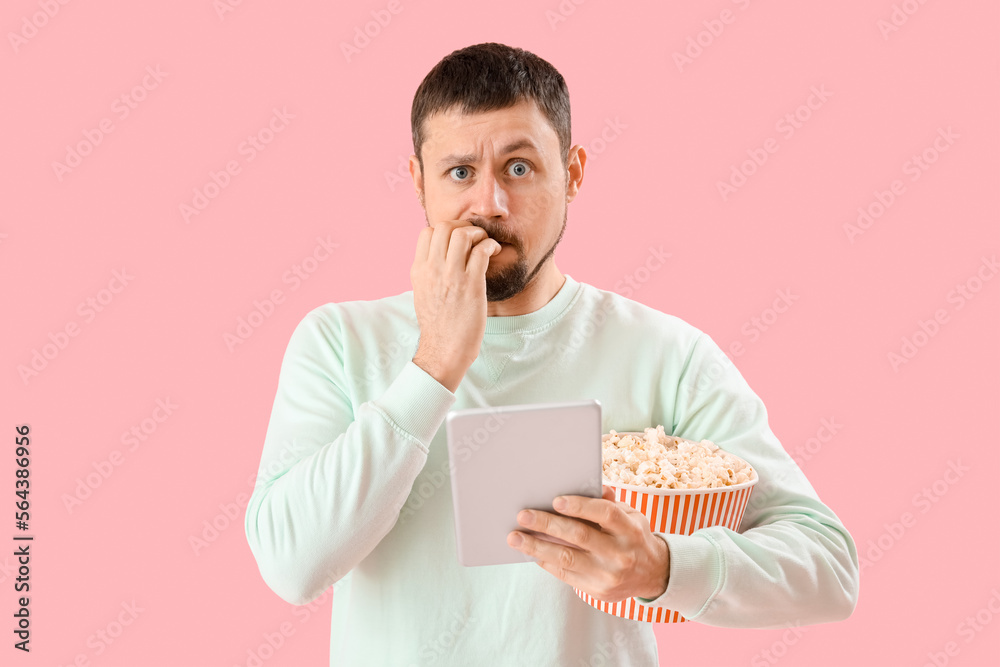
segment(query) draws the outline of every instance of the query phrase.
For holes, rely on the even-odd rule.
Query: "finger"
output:
[[[615,535],[622,534],[628,531],[630,524],[624,511],[619,507],[619,503],[603,499],[595,499],[582,496],[560,496],[566,500],[565,507],[556,511],[561,514],[591,521],[599,525],[602,530]]]
[[[418,236],[414,259],[415,263],[420,262],[424,262],[427,260],[433,232],[433,229],[429,227],[423,227]]]
[[[433,232],[428,255],[428,261],[439,263],[444,263],[447,258],[452,232],[454,229],[462,225],[464,221],[458,220],[443,220],[436,223],[432,228]]]
[[[475,243],[488,237],[487,233],[481,228],[470,223],[455,227],[452,232],[448,250],[448,257],[447,262],[459,272],[464,273],[470,258],[470,253]]]
[[[545,534],[565,541],[585,551],[602,553],[606,550],[615,548],[611,537],[601,532],[601,527],[594,525],[588,525],[577,519],[535,510],[527,510],[518,514],[518,523],[527,529]],[[526,525],[520,522],[522,516],[531,517],[531,523]]]
[[[481,241],[471,248],[471,252],[466,269],[467,274],[477,276],[481,275],[484,277],[491,257],[500,252],[502,246],[492,238],[489,238]]]
[[[603,489],[602,498],[606,500],[616,501],[617,494],[617,490],[613,487],[608,486],[604,484]]]
[[[564,576],[572,572],[579,572],[589,567],[593,567],[594,562],[586,552],[550,542],[519,531],[515,533],[521,535],[523,540],[520,546],[514,547],[526,554],[551,565],[555,565],[557,569],[562,571],[562,574],[552,573],[564,580]],[[512,533],[508,538],[508,546],[510,543]]]

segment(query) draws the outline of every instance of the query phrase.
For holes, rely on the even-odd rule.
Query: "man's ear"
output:
[[[570,150],[568,154],[567,175],[567,189],[566,194],[567,202],[572,202],[576,196],[583,181],[584,169],[587,158],[586,150],[580,145],[574,145]]]
[[[423,192],[424,188],[423,177],[417,157],[415,155],[411,155],[409,159],[409,171],[414,184],[414,188],[421,206],[424,207],[424,196]]]

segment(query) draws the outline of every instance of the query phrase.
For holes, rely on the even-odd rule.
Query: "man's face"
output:
[[[569,189],[569,173],[563,164],[555,131],[533,101],[525,101],[509,108],[464,116],[456,110],[431,115],[424,121],[423,173],[414,155],[410,160],[410,169],[429,227],[439,220],[465,220],[485,230],[490,237],[503,244],[501,251],[490,258],[486,276],[487,301],[503,301],[521,292],[549,262],[565,228],[568,202],[575,196],[577,182]]]

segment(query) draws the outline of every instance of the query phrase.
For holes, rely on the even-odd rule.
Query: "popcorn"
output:
[[[754,471],[749,463],[721,449],[709,440],[692,441],[667,435],[662,424],[655,428],[646,427],[642,436],[618,433],[613,429],[602,437],[603,459],[603,473],[606,482],[665,489],[699,489],[731,486],[750,481]]]

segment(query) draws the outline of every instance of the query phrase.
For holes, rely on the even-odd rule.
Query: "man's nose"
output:
[[[470,213],[483,218],[506,217],[508,213],[507,206],[507,194],[501,183],[491,172],[481,176],[468,195],[473,198],[470,204]]]

